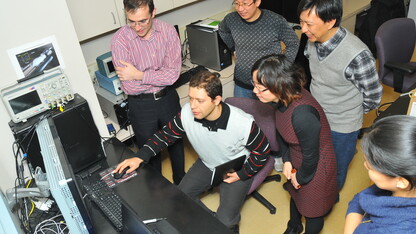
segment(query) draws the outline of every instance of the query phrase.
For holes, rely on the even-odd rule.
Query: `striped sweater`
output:
[[[259,171],[265,164],[269,156],[270,148],[269,142],[263,133],[253,120],[252,116],[237,108],[221,103],[223,108],[221,115],[218,119],[214,121],[200,120],[194,119],[189,104],[186,104],[178,114],[165,126],[150,138],[138,153],[138,157],[146,161],[166,147],[173,144],[177,140],[187,135],[189,140],[201,159],[207,167],[212,170],[215,166],[238,157],[246,153],[247,159],[241,170],[236,172],[242,181],[249,178]],[[246,134],[240,134],[244,126],[236,128],[232,124],[242,120],[248,123]],[[224,140],[223,136],[227,136],[227,140]],[[216,152],[215,154],[207,152]]]

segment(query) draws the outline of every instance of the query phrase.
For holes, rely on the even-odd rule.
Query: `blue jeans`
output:
[[[234,85],[234,97],[242,97],[254,99],[258,99],[256,95],[254,94],[253,90],[247,89],[244,88],[237,85]]]
[[[359,132],[359,130],[349,133],[342,133],[331,131],[332,140],[336,157],[337,167],[337,178],[338,190],[340,191],[344,185],[346,178],[348,167],[354,156],[356,151],[356,144]]]

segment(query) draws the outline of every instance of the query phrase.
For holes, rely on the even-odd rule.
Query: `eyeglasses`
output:
[[[254,1],[249,4],[245,3],[241,3],[241,4],[235,1],[234,3],[233,1],[233,5],[235,8],[242,7],[246,9],[255,3],[254,2]]]
[[[127,22],[131,27],[135,27],[136,25],[138,26],[142,26],[149,23],[151,19],[151,15],[149,18],[143,20],[137,21],[132,21],[129,19],[126,20],[129,22]]]
[[[260,89],[258,85],[260,85],[251,80],[251,83],[254,87],[255,88],[261,93],[270,90],[268,88]]]

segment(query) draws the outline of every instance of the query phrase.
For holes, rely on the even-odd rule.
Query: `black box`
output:
[[[190,56],[191,63],[201,65],[210,68],[214,70],[219,71],[231,65],[232,63],[231,56],[231,52],[222,40],[218,33],[217,29],[205,27],[194,24],[190,24],[186,26],[188,39]]]
[[[66,105],[63,112],[55,110],[50,113],[53,119],[66,154],[75,174],[86,166],[82,161],[86,154],[92,154],[98,159],[105,157],[102,147],[101,141],[101,137],[95,124],[89,107],[87,101],[79,95],[75,93],[75,98]],[[36,125],[45,115],[45,113],[29,118],[27,122],[14,123],[10,120],[9,125],[17,142],[22,146],[23,152],[27,154],[27,158],[33,171],[38,165],[45,173],[45,169],[36,131]],[[78,158],[75,160],[71,159]]]

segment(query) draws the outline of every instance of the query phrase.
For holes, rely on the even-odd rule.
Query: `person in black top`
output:
[[[301,233],[303,229],[301,219],[304,215],[306,222],[306,233],[318,233],[322,230],[324,222],[324,216],[329,212],[336,200],[338,194],[336,176],[336,166],[335,155],[331,139],[329,124],[322,108],[309,92],[303,88],[305,74],[297,65],[292,63],[283,55],[271,55],[262,58],[255,63],[252,68],[254,92],[261,102],[268,103],[274,103],[276,107],[276,126],[279,133],[278,141],[280,149],[279,153],[284,162],[283,173],[290,182],[285,184],[285,187],[291,195],[290,210],[290,218],[287,229],[284,233]]]

